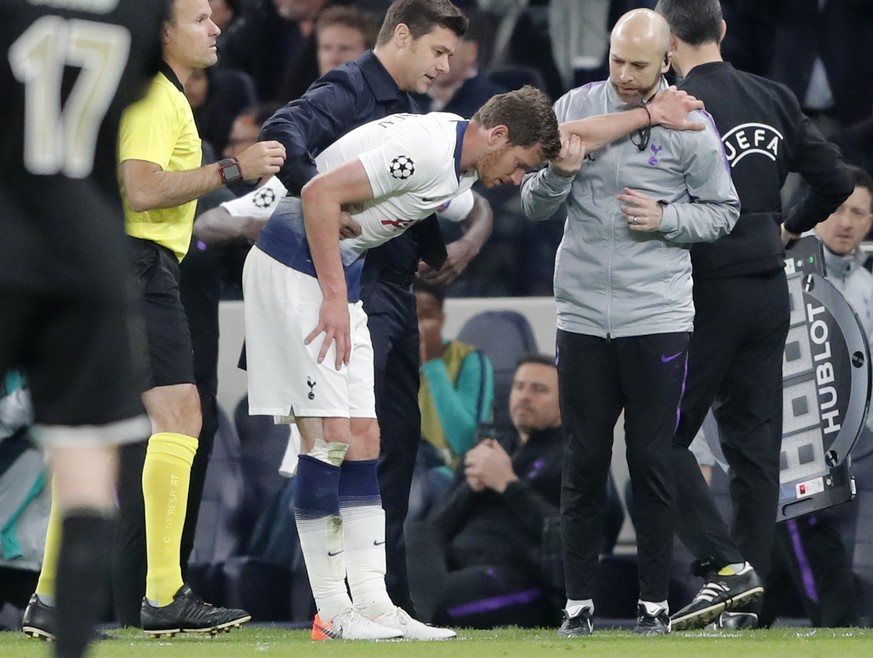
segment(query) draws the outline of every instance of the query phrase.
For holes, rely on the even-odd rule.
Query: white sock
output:
[[[342,519],[339,513],[338,486],[341,464],[348,445],[317,440],[310,454],[299,456],[295,488],[295,519],[302,551],[311,588],[319,616],[326,622],[353,607],[345,586],[345,556]]]
[[[392,610],[396,608],[387,593],[385,582],[386,566],[385,543],[385,512],[379,505],[356,505],[354,506],[341,506],[340,511],[342,517],[344,542],[346,554],[346,573],[353,602],[356,608],[374,617]]]
[[[351,608],[352,604],[345,587],[346,557],[343,535],[343,522],[340,517],[333,515],[312,519],[296,518],[296,524],[310,584],[319,616],[326,622]]]
[[[637,604],[644,606],[644,607],[648,615],[657,615],[662,611],[669,612],[667,599],[659,602],[652,602],[639,600]]]
[[[579,615],[584,608],[588,608],[593,616],[594,610],[594,604],[593,599],[575,600],[568,599],[565,608],[568,616],[573,617]]]

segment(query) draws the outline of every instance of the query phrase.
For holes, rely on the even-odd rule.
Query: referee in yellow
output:
[[[114,583],[121,624],[135,625],[136,621],[122,611],[140,605],[139,620],[146,633],[157,636],[180,632],[211,632],[238,626],[251,618],[245,611],[214,607],[197,598],[183,581],[180,564],[180,548],[187,502],[191,467],[197,448],[201,422],[200,400],[194,382],[192,343],[179,292],[179,265],[189,247],[197,198],[226,184],[276,174],[285,159],[285,148],[278,142],[257,142],[236,157],[201,167],[201,141],[183,87],[193,71],[216,64],[219,29],[212,21],[209,0],[173,0],[161,33],[163,65],[144,98],[124,112],[119,135],[119,163],[126,229],[132,244],[131,254],[147,333],[150,376],[143,400],[152,425],[149,441],[122,452],[119,485],[120,518],[116,560],[133,565],[146,563],[145,597],[142,601],[142,569],[120,570],[126,582]]]

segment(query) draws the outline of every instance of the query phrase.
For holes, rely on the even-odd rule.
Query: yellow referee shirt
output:
[[[201,141],[194,120],[192,109],[176,77],[169,68],[165,67],[166,72],[157,73],[146,96],[126,109],[122,117],[119,132],[119,163],[128,160],[142,160],[157,164],[165,171],[179,171],[192,170],[201,166],[202,158]],[[196,204],[196,200],[175,207],[138,212],[131,209],[122,183],[121,187],[124,206],[126,231],[128,235],[153,241],[173,251],[181,262],[187,251],[191,240]]]

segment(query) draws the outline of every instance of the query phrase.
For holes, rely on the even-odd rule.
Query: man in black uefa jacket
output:
[[[730,234],[712,243],[695,244],[691,250],[694,281],[695,324],[690,349],[687,384],[673,446],[676,481],[676,530],[697,560],[697,571],[707,582],[690,604],[671,617],[674,629],[697,628],[717,619],[724,625],[757,626],[755,602],[763,594],[775,524],[779,490],[779,461],[782,431],[782,358],[789,325],[789,301],[784,265],[784,245],[830,215],[853,190],[852,180],[839,152],[802,113],[798,101],[788,88],[769,80],[736,70],[722,59],[719,48],[726,30],[718,0],[659,0],[656,10],[666,18],[672,33],[673,67],[682,79],[681,88],[704,102],[719,129],[742,207],[740,219]],[[713,404],[725,456],[731,466],[731,493],[734,511],[731,532],[721,520],[689,446]],[[779,192],[790,170],[801,174],[810,188],[790,211],[783,214]]]

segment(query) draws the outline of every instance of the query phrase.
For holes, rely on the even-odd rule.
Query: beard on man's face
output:
[[[610,81],[620,98],[629,104],[637,104],[648,98],[659,86],[661,79],[660,71],[650,84],[641,89],[634,89],[633,91],[621,89],[622,85],[616,82],[610,77]]]

